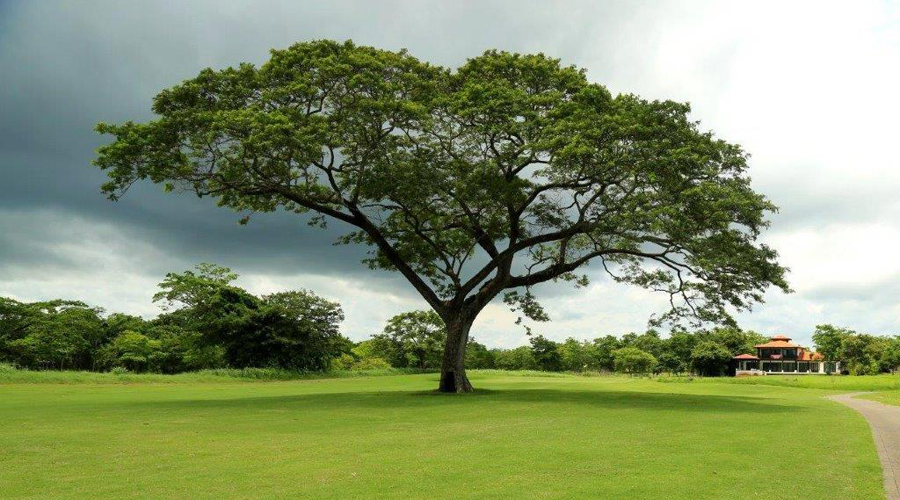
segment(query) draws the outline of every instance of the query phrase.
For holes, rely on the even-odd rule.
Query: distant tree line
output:
[[[745,352],[754,352],[754,346],[768,340],[758,333],[733,328],[719,328],[690,333],[682,331],[674,332],[666,339],[654,330],[641,333],[629,333],[621,337],[609,335],[589,340],[570,338],[558,343],[541,335],[530,336],[529,344],[511,349],[490,349],[473,339],[468,342],[466,353],[466,367],[473,369],[531,370],[581,372],[617,372],[635,374],[667,372],[678,374],[693,373],[709,376],[724,375],[733,356]],[[434,312],[417,311],[398,315],[390,321],[384,332],[357,344],[343,360],[350,366],[353,362],[432,370],[440,367],[443,335],[440,319]]]
[[[339,305],[303,290],[256,296],[232,284],[238,276],[225,267],[202,263],[193,271],[167,274],[153,300],[163,303],[166,312],[151,320],[119,313],[104,316],[104,311],[81,302],[60,300],[26,303],[0,297],[0,361],[31,369],[90,370],[99,371],[122,369],[137,372],[174,373],[213,368],[271,367],[305,371],[326,370],[333,360],[354,345],[338,332],[343,313]]]
[[[105,315],[103,310],[77,301],[58,300],[28,303],[0,297],[0,361],[31,369],[45,369],[174,373],[204,369],[266,367],[300,371],[349,370],[399,368],[423,372],[440,370],[447,331],[441,318],[433,310],[404,312],[390,319],[381,333],[356,343],[338,333],[343,314],[340,305],[304,290],[257,296],[233,284],[237,277],[230,269],[211,264],[201,264],[192,271],[167,274],[153,300],[163,305],[164,313],[151,320],[120,313]],[[539,335],[531,336],[527,345],[509,349],[489,348],[472,338],[466,346],[465,363],[469,369],[538,370],[543,371],[695,374],[705,376],[726,375],[736,354],[756,352],[754,346],[769,340],[761,334],[732,327],[694,331],[673,331],[664,339],[657,330],[584,340],[571,337],[560,343]],[[813,336],[816,347],[828,360],[841,360],[846,373],[861,375],[893,371],[900,367],[900,337],[875,336],[829,325],[818,325]]]
[[[891,337],[857,333],[850,329],[824,324],[817,326],[813,338],[819,352],[827,358],[841,361],[844,372],[855,375],[865,375],[897,371],[900,366],[900,337],[896,336]]]
[[[616,372],[632,374],[664,373],[720,376],[727,373],[735,355],[756,352],[755,346],[767,342],[769,338],[756,332],[732,327],[722,327],[692,332],[674,330],[664,339],[656,329],[641,333],[629,333],[619,337],[608,335],[590,340],[583,340],[571,337],[559,343],[540,335],[530,337],[528,345],[507,349],[490,349],[473,339],[468,342],[466,353],[466,366],[471,369],[533,370],[579,372]],[[390,320],[383,332],[357,344],[341,360],[342,366],[387,366],[436,371],[440,366],[444,334],[440,318],[432,311],[415,311],[399,315]],[[866,335],[828,325],[819,325],[813,336],[817,350],[829,359],[842,361],[846,373],[863,375],[895,371],[900,365],[900,337]]]

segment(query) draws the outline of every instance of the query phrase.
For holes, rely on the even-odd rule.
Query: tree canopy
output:
[[[531,288],[554,279],[586,284],[579,268],[595,259],[614,280],[668,293],[671,308],[657,319],[730,322],[729,309],[750,308],[770,285],[789,291],[775,251],[757,240],[775,206],[751,188],[745,151],[703,130],[689,118],[689,105],[671,101],[650,101],[628,94],[613,96],[604,86],[588,81],[584,71],[541,54],[526,55],[490,50],[453,70],[422,62],[409,54],[324,40],[302,43],[271,52],[271,60],[258,67],[248,64],[222,70],[204,69],[198,76],[157,94],[152,107],[158,117],[145,123],[99,124],[97,130],[116,139],[100,148],[95,164],[110,175],[102,189],[114,200],[140,179],[163,184],[167,190],[189,191],[216,199],[220,205],[248,213],[281,210],[312,214],[308,221],[317,226],[336,219],[351,228],[340,241],[369,246],[368,266],[400,272],[444,321],[448,332],[442,364],[441,390],[470,391],[463,364],[470,326],[480,311],[499,295],[532,320],[548,319]]]
[[[416,368],[421,370],[436,369],[440,367],[443,348],[446,338],[445,326],[442,319],[433,311],[411,311],[396,315],[390,319],[384,329],[384,334],[396,345],[400,355],[406,362],[405,366]]]

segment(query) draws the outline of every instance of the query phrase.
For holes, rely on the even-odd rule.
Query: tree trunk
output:
[[[473,320],[460,315],[450,321],[445,321],[447,329],[447,336],[442,363],[439,392],[450,393],[464,393],[471,392],[473,388],[467,377],[464,366],[466,346],[470,329]]]

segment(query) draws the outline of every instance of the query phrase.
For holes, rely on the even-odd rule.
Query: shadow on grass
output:
[[[480,389],[473,393],[460,395],[442,394],[432,391],[404,391],[333,393],[267,396],[248,396],[243,398],[146,401],[130,404],[131,407],[145,405],[173,410],[196,410],[237,408],[266,410],[281,409],[301,410],[380,409],[412,409],[478,407],[488,410],[497,404],[513,406],[520,405],[546,405],[548,409],[562,404],[574,410],[579,407],[602,410],[633,409],[656,411],[739,413],[774,413],[806,411],[806,406],[779,399],[773,400],[749,397],[714,395],[698,395],[621,391],[588,391],[541,389],[522,389],[494,390]]]

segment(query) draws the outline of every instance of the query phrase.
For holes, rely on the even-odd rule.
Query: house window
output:
[[[816,373],[820,372],[820,367],[819,363],[815,362],[817,363],[811,363],[809,364],[809,368],[810,372]]]
[[[805,362],[801,362],[799,363],[798,364],[798,371],[801,373],[805,373],[809,372],[809,370],[810,364]]]
[[[796,371],[796,363],[794,362],[787,362],[783,363],[783,371],[786,372],[792,372]]]

